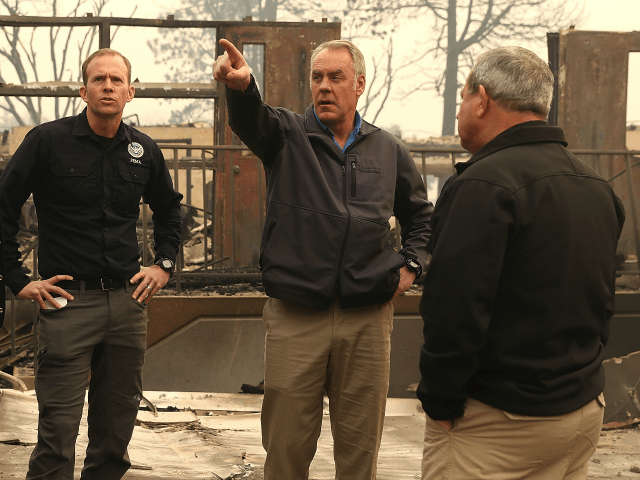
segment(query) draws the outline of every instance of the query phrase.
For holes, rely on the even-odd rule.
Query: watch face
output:
[[[172,261],[168,259],[165,259],[161,261],[161,265],[163,269],[169,270],[173,268],[173,263]]]

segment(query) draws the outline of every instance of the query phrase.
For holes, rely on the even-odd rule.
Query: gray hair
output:
[[[366,76],[365,58],[358,47],[350,41],[346,40],[333,40],[322,43],[312,53],[310,63],[310,87],[312,83],[313,64],[319,53],[328,48],[329,49],[336,50],[342,48],[347,48],[351,55],[352,59],[352,64],[354,69],[355,75],[353,87],[354,91],[356,88],[357,80],[361,74]]]
[[[478,58],[467,79],[467,94],[474,94],[482,84],[490,97],[505,108],[516,111],[531,111],[546,117],[549,112],[553,94],[554,82],[554,77],[547,63],[529,50],[519,47],[502,47],[482,53]]]

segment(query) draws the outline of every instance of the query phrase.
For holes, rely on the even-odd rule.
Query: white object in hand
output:
[[[63,297],[54,297],[54,299],[60,306],[60,308],[65,307],[67,303],[67,299]],[[44,304],[45,302],[46,309],[55,309],[58,307],[55,307],[52,303],[47,300],[45,300]]]

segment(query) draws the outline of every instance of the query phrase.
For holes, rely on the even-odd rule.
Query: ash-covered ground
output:
[[[236,283],[225,285],[214,285],[208,284],[206,280],[198,280],[182,280],[180,288],[180,293],[177,292],[175,280],[171,280],[165,287],[156,294],[160,296],[241,296],[264,295],[265,291],[261,281],[252,282]],[[418,295],[422,293],[422,285],[414,285],[404,294],[411,295]]]

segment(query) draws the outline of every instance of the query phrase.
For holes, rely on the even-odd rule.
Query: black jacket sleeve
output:
[[[180,205],[183,195],[174,189],[171,177],[160,148],[154,144],[153,153],[153,171],[144,195],[144,199],[153,212],[152,217],[156,260],[160,258],[169,258],[175,263],[180,243],[182,227],[182,218],[180,210]]]
[[[232,130],[266,166],[271,166],[270,160],[285,146],[282,116],[287,114],[286,109],[278,109],[271,107],[262,101],[253,75],[251,77],[251,83],[245,92],[239,92],[225,87],[225,92],[229,117],[229,124]]]
[[[411,258],[421,264],[422,272],[426,272],[427,246],[431,233],[430,225],[433,208],[433,204],[427,200],[425,185],[410,153],[403,145],[398,144],[398,154],[396,188],[394,203],[394,214],[400,223],[402,243],[403,247],[400,253],[407,258]]]
[[[5,315],[5,299],[6,283],[5,264],[5,260],[3,252],[3,246],[4,242],[2,241],[3,235],[3,231],[1,221],[0,223],[0,329],[2,326],[4,321]]]
[[[4,253],[5,255],[7,284],[14,294],[18,293],[31,281],[23,270],[17,237],[19,229],[19,221],[22,207],[33,191],[33,186],[40,168],[38,166],[42,152],[47,150],[48,138],[36,127],[27,133],[23,142],[13,155],[7,166],[0,177],[0,220],[3,225]]]

